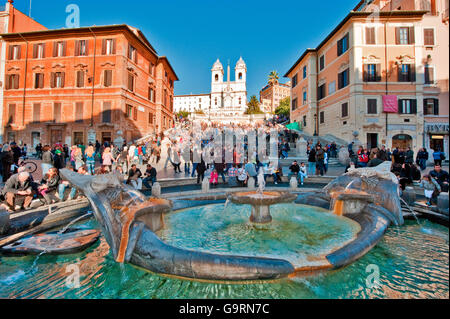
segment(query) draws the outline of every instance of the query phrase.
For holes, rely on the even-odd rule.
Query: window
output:
[[[75,43],[75,56],[86,56],[88,55],[88,51],[87,48],[88,44],[87,40],[77,40]]]
[[[434,67],[429,65],[425,65],[424,70],[425,84],[434,84]]]
[[[292,79],[292,87],[295,87],[296,86],[298,82],[298,78],[297,74],[295,74]]]
[[[433,46],[435,44],[434,41],[434,29],[428,28],[429,29],[424,29],[424,45],[429,46]]]
[[[319,113],[320,124],[324,124],[325,120],[324,115],[324,111],[323,111]]]
[[[111,70],[104,70],[104,74],[103,79],[105,88],[106,87],[111,87],[112,85],[112,77],[113,71]]]
[[[76,85],[79,89],[80,88],[84,87],[84,81],[85,83],[84,78],[85,72],[83,70],[79,70],[78,72],[77,70],[77,76]]]
[[[84,144],[84,133],[82,132],[74,132],[74,141],[73,139],[74,145],[76,145]]]
[[[40,121],[41,104],[39,103],[33,103],[33,118],[32,122],[35,123],[39,123]]]
[[[9,60],[20,60],[21,58],[21,46],[19,45],[11,45],[9,48]]]
[[[129,45],[128,54],[128,58],[131,60],[136,63],[137,61],[137,52],[136,48],[135,48],[131,45]]]
[[[398,81],[401,82],[412,82],[416,81],[415,72],[415,65],[411,64],[400,64],[398,68]]]
[[[152,102],[155,102],[154,97],[154,91],[153,87],[149,87],[148,92],[148,100]]]
[[[303,78],[304,80],[307,76],[307,68],[305,65],[303,68]]]
[[[367,102],[367,114],[377,114],[377,99],[368,99]]]
[[[329,83],[328,88],[328,93],[329,95],[334,93],[336,90],[336,81],[333,81]]]
[[[363,67],[363,74],[364,82],[377,82],[381,81],[380,70],[380,65],[378,64],[364,64]]]
[[[16,104],[9,104],[8,117],[8,124],[12,124],[16,122]]]
[[[63,88],[65,84],[65,72],[52,72],[51,75],[51,87],[54,88]]]
[[[53,121],[56,123],[60,123],[61,121],[61,103],[57,102],[58,103],[54,103],[53,114]]]
[[[165,88],[163,91],[163,106],[166,106],[167,104],[167,91]]]
[[[108,101],[103,103],[102,120],[103,123],[111,123],[112,112],[111,109],[111,102]]]
[[[242,76],[243,78],[242,73],[239,73],[238,77],[240,81],[241,79],[242,81]]]
[[[134,89],[134,84],[135,78],[133,74],[129,73],[128,74],[128,90],[132,91],[133,93]]]
[[[323,99],[326,95],[326,84],[321,84],[323,85],[319,86],[318,91],[318,100]]]
[[[149,112],[148,116],[148,120],[149,124],[153,124],[153,113]]]
[[[149,68],[149,72],[151,76],[154,76],[155,69],[155,65],[151,62],[150,61]]]
[[[84,115],[83,117],[84,109],[83,102],[76,102],[75,107],[75,122],[78,123],[83,123],[83,121]]]
[[[34,86],[35,89],[43,88],[44,86],[44,74],[42,73],[35,73],[35,77]]]
[[[319,59],[319,69],[322,70],[324,69],[325,65],[325,58],[323,54]]]
[[[347,103],[343,103],[341,106],[341,117],[348,117],[348,103],[346,102]]]
[[[128,118],[131,118],[132,116],[133,111],[133,107],[130,105],[126,105],[126,112],[125,116]]]
[[[415,99],[400,99],[398,100],[399,106],[398,110],[400,114],[416,114],[417,112],[417,104]]]
[[[338,74],[338,89],[341,89],[349,85],[349,69],[346,69],[346,70]]]
[[[33,59],[40,59],[45,58],[45,45],[44,43],[40,43],[38,44],[34,44],[33,47]]]
[[[307,103],[307,91],[305,88],[303,91],[303,105]]]
[[[53,47],[53,57],[62,57],[66,56],[66,42],[64,41],[60,41],[58,42],[54,42]]]
[[[339,56],[346,52],[348,50],[349,46],[349,34],[347,33],[344,37],[337,42],[337,55]]]
[[[413,44],[415,43],[414,36],[414,27],[396,27],[396,44],[404,45]]]
[[[375,27],[366,27],[365,30],[366,40],[366,44],[368,45],[372,45],[376,44],[375,33]]]
[[[116,53],[116,40],[114,39],[103,39],[102,44],[102,55],[115,55]]]
[[[13,89],[18,89],[19,87],[19,74],[9,74],[7,75],[6,76],[6,90]]]
[[[307,115],[303,116],[303,127],[306,127],[307,125],[306,116]]]
[[[439,115],[439,99],[433,98],[426,98],[428,99],[424,99],[424,115]]]
[[[296,98],[292,100],[292,111],[296,110],[298,106],[298,102],[297,98]]]

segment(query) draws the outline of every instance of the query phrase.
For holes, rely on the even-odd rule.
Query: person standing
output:
[[[316,171],[316,153],[315,149],[309,146],[308,146],[307,150],[308,158],[308,175],[314,175]]]
[[[2,164],[2,172],[3,182],[5,182],[10,178],[11,174],[11,167],[14,163],[14,160],[13,153],[10,148],[9,144],[4,144],[0,155],[0,159]]]
[[[408,147],[406,152],[405,153],[405,164],[411,165],[412,163],[413,165],[414,159],[414,152],[410,149],[412,148]]]
[[[206,165],[203,159],[202,157],[200,164],[199,162],[196,168],[197,176],[197,184],[200,184],[200,182],[203,182],[204,176],[206,169]]]
[[[427,161],[428,161],[429,155],[425,148],[421,148],[418,153],[416,158],[416,162],[419,166],[421,170],[425,170]]]
[[[442,165],[442,160],[445,160],[445,153],[441,152],[441,151],[438,147],[433,153],[433,157],[435,165],[443,166]]]
[[[42,169],[42,176],[45,176],[48,172],[49,169],[53,167],[54,162],[53,157],[53,153],[52,155],[50,146],[47,145],[43,148],[42,161],[41,165]]]
[[[322,145],[317,145],[316,148],[316,152],[315,156],[316,162],[316,170],[318,174],[319,172],[322,177],[324,174],[324,165],[325,153],[321,146]]]
[[[95,171],[95,151],[93,146],[91,144],[87,149],[85,154],[86,162],[87,169],[90,175],[94,175]]]
[[[112,172],[112,165],[115,160],[111,152],[111,151],[110,147],[106,147],[103,153],[102,158],[103,162],[102,160],[103,165],[108,167],[110,172],[111,170]]]

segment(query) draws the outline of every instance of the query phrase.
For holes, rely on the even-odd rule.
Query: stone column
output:
[[[204,177],[203,181],[202,182],[202,193],[209,193],[210,188],[209,179],[208,177]]]
[[[296,144],[296,151],[297,157],[302,157],[306,158],[307,154],[306,155],[307,149],[307,143],[305,139],[304,139],[302,135],[297,141]]]
[[[160,197],[161,195],[161,187],[159,183],[157,182],[155,182],[152,187],[151,192],[151,193],[153,197]]]

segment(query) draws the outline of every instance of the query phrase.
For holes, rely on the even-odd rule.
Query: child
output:
[[[304,162],[302,162],[300,166],[299,174],[300,178],[301,185],[303,186],[304,184],[304,178],[308,178],[307,173],[307,171],[306,166]]]
[[[216,169],[213,169],[210,175],[210,184],[214,187],[216,187],[218,183],[218,173]]]
[[[432,199],[436,199],[437,195],[433,195],[437,189],[440,192],[441,189],[439,184],[429,175],[424,175],[419,185],[424,188],[424,192],[425,196],[427,199],[427,205],[430,206],[432,205]]]

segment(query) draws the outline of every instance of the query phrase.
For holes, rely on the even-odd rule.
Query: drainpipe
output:
[[[93,127],[94,125],[94,99],[95,81],[96,61],[96,36],[94,32],[92,30],[90,26],[89,28],[90,32],[93,34],[94,40],[94,46],[93,65],[93,70],[92,89],[91,108],[91,117],[90,126]]]
[[[29,45],[27,40],[23,37],[21,33],[19,33],[19,35],[26,43],[25,63],[24,81],[23,98],[22,120],[22,125],[24,128],[25,124],[25,111],[26,93],[27,74],[28,60],[28,49]]]

